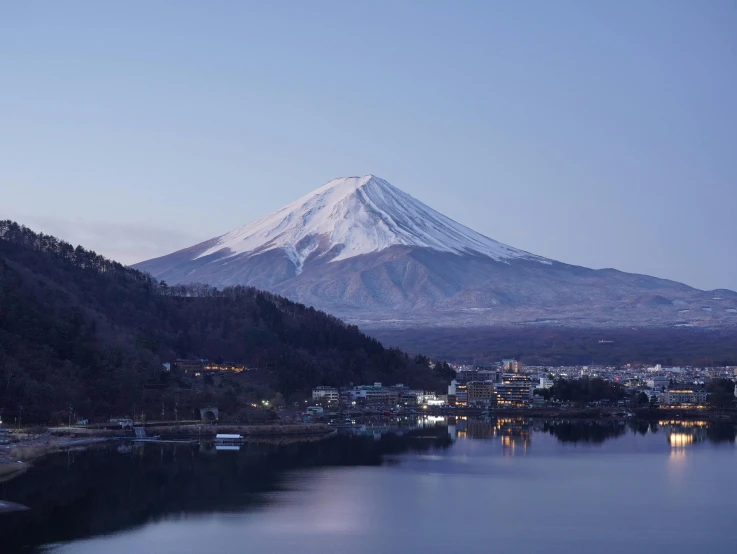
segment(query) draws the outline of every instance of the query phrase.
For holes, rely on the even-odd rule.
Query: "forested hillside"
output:
[[[253,398],[236,383],[196,398],[177,393],[189,384],[161,372],[161,363],[185,356],[240,361],[270,375],[274,390],[287,397],[305,394],[313,385],[374,382],[401,382],[418,387],[445,386],[449,377],[447,365],[431,371],[424,357],[411,358],[397,349],[387,349],[358,330],[325,313],[249,287],[231,287],[221,290],[203,285],[169,287],[147,275],[50,236],[38,234],[9,220],[0,222],[0,407],[8,414],[21,414],[28,421],[62,420],[71,406],[75,414],[101,417],[130,413],[132,405],[157,406],[176,395],[184,410],[188,397],[192,405],[225,395],[230,410]]]

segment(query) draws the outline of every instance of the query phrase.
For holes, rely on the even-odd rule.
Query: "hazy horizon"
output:
[[[596,268],[608,267],[680,281],[702,289],[737,289],[737,155],[737,34],[737,4],[725,0],[701,4],[662,0],[645,3],[530,2],[524,5],[423,3],[348,5],[338,2],[260,4],[228,1],[208,6],[194,2],[131,3],[126,5],[27,3],[0,6],[0,68],[4,77],[0,140],[0,218],[9,218],[129,264],[160,256],[222,234],[272,212],[338,176],[375,174],[458,222],[506,244],[559,261]]]

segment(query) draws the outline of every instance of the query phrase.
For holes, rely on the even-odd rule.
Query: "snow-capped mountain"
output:
[[[266,252],[281,248],[294,264],[298,274],[308,258],[323,258],[327,261],[338,261],[387,249],[392,246],[417,247],[458,254],[480,254],[495,260],[524,259],[543,259],[497,242],[453,221],[378,177],[369,175],[362,177],[349,177],[335,179],[300,199],[263,218],[232,231],[218,238],[213,245],[196,257],[201,258],[214,254],[222,253],[229,257]]]
[[[503,244],[459,224],[376,176],[337,178],[274,213],[211,240],[135,266],[171,283],[202,282],[217,286],[244,284],[270,290],[367,326],[511,324],[612,325],[714,325],[737,324],[737,294],[726,290],[708,294],[675,282],[610,270],[595,270],[563,264]]]

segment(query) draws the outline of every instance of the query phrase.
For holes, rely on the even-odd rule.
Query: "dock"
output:
[[[161,439],[159,435],[152,437],[148,437],[144,427],[135,427],[134,429],[136,437],[130,440],[136,444],[144,443],[165,444],[198,444],[199,440],[185,439]]]
[[[149,438],[138,438],[130,439],[131,442],[137,444],[145,443],[162,444],[199,444],[199,440],[185,439],[162,439],[155,437]]]

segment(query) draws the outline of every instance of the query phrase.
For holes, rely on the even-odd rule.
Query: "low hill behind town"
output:
[[[378,381],[432,388],[448,383],[447,365],[432,370],[424,357],[411,358],[397,349],[390,349],[331,315],[250,287],[236,286],[219,290],[205,285],[169,286],[148,275],[51,236],[39,234],[8,220],[0,223],[0,407],[8,414],[21,414],[25,421],[64,420],[71,407],[74,413],[87,417],[130,414],[137,404],[139,410],[176,401],[184,415],[188,384],[162,371],[162,363],[179,358],[205,358],[241,362],[266,376],[272,393],[279,392],[290,401],[304,395],[317,384],[347,385]],[[246,385],[226,382],[198,399],[202,401],[216,399],[236,410],[239,400],[253,400],[258,395]]]

